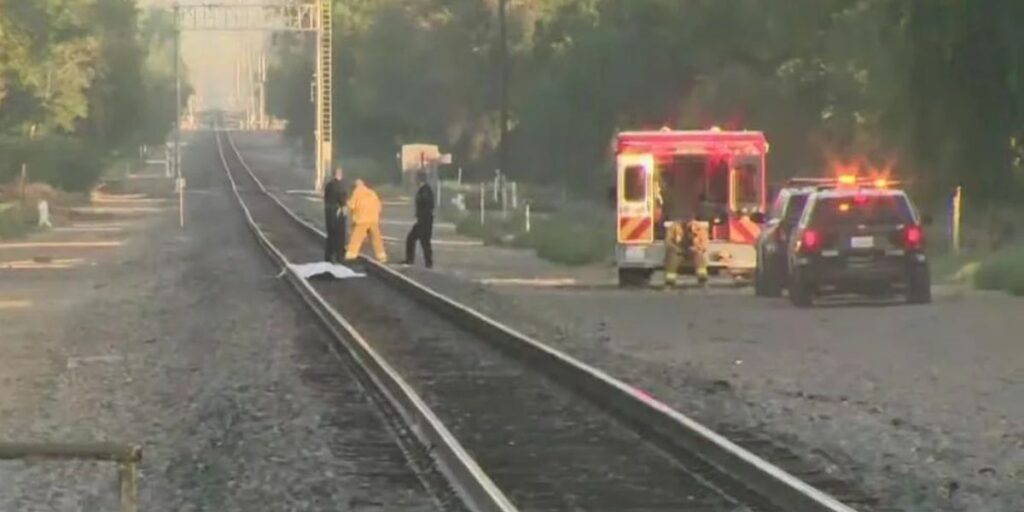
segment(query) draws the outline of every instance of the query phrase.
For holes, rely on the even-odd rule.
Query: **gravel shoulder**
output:
[[[1019,330],[1024,302],[1007,296],[937,288],[936,303],[925,306],[858,304],[820,307],[810,311],[792,309],[785,301],[755,299],[748,290],[624,291],[581,279],[596,285],[562,289],[539,286],[481,285],[482,276],[539,276],[547,264],[520,250],[461,248],[457,260],[440,255],[434,272],[414,267],[407,271],[420,281],[637,386],[712,427],[722,425],[758,428],[836,473],[858,480],[881,496],[893,510],[914,511],[1018,512],[1024,500],[1024,347]],[[306,181],[287,167],[287,153],[272,150],[272,140],[246,135],[239,144],[256,171],[273,187]],[[316,221],[316,204],[293,194],[284,200],[303,209]],[[497,260],[494,251],[519,254]],[[505,268],[494,272],[496,260]],[[576,269],[560,269],[565,276]]]
[[[299,303],[245,229],[242,217],[210,148],[197,143],[185,157],[189,186],[187,228],[179,230],[175,211],[158,211],[126,223],[122,231],[106,234],[123,242],[120,246],[89,250],[90,263],[59,270],[0,270],[0,294],[14,305],[0,310],[0,439],[23,441],[109,441],[140,443],[144,448],[142,509],[185,511],[436,510],[391,435],[352,377],[327,352],[324,333]],[[49,511],[116,510],[116,471],[109,465],[78,463],[10,463],[0,463],[0,510]],[[66,232],[40,236],[83,236]]]

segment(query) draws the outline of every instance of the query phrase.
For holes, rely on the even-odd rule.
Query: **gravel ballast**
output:
[[[33,296],[35,308],[0,312],[0,438],[12,441],[112,441],[142,444],[144,451],[141,486],[142,510],[200,511],[437,510],[376,410],[347,369],[327,352],[327,335],[288,287],[248,233],[210,145],[197,144],[185,159],[189,188],[185,230],[178,229],[176,212],[168,211],[137,222],[123,233],[124,245],[97,258],[95,266],[33,275],[2,273],[4,295]],[[117,472],[111,463],[0,463],[0,511],[116,510]]]
[[[928,306],[857,304],[828,305],[808,311],[793,309],[783,300],[756,300],[748,290],[622,291],[601,284],[560,289],[519,286],[483,286],[463,278],[480,275],[494,265],[493,248],[442,247],[434,271],[414,267],[407,272],[425,284],[639,387],[707,424],[759,429],[834,472],[862,482],[895,510],[923,511],[1018,512],[1024,507],[1024,361],[1019,325],[1023,302],[1002,295],[943,290]],[[272,186],[301,188],[306,179],[290,170],[285,149],[275,150],[271,136],[241,136],[238,140],[254,169]],[[551,264],[532,261],[520,250],[518,256],[503,257],[502,277],[551,275]],[[315,220],[317,204],[300,196],[281,193],[283,199]],[[564,269],[564,275],[575,277],[593,270]]]

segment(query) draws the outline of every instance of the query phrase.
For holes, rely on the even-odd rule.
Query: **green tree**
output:
[[[1024,38],[1013,22],[1024,17],[1024,3],[1011,0],[936,2],[929,0],[692,0],[524,0],[510,3],[509,26],[512,103],[511,173],[519,178],[565,185],[576,191],[597,190],[607,184],[611,142],[617,130],[660,127],[695,128],[714,126],[765,130],[772,143],[770,174],[774,177],[829,172],[833,161],[844,160],[892,169],[913,179],[921,192],[942,199],[954,185],[964,184],[980,197],[1006,201],[1020,193],[1024,174]],[[490,176],[498,137],[496,0],[336,0],[336,138],[341,152],[389,159],[400,143],[423,140],[439,143],[451,150],[464,168]],[[307,82],[283,73],[292,82],[278,86],[293,91],[278,98],[306,97]],[[298,72],[290,57],[312,55],[312,48],[292,49],[287,62]],[[310,115],[308,108],[285,116]],[[306,117],[294,127],[313,125]]]
[[[135,0],[0,0],[0,135],[4,149],[0,158],[0,180],[10,175],[21,162],[31,162],[35,179],[45,179],[62,186],[85,188],[99,175],[105,157],[118,152],[125,154],[136,143],[161,141],[173,118],[173,96],[167,99],[166,73],[162,73],[159,54],[167,48],[172,35],[170,19],[151,14],[142,26]],[[40,137],[35,141],[24,140],[30,132]],[[62,155],[62,159],[50,158],[54,153]]]

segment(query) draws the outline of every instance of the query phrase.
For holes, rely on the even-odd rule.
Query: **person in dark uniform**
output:
[[[712,203],[708,201],[705,193],[700,193],[694,209],[693,216],[698,221],[713,223],[716,218],[719,214],[718,208]]]
[[[324,205],[326,238],[325,255],[325,262],[337,263],[340,259],[342,249],[345,245],[346,241],[347,220],[344,212],[344,208],[348,199],[348,191],[343,176],[342,168],[340,166],[335,168],[333,179],[329,180],[324,187]]]
[[[415,262],[415,243],[419,241],[424,257],[426,267],[431,268],[433,263],[431,242],[433,219],[435,203],[435,196],[427,181],[426,173],[419,173],[418,180],[420,185],[415,198],[416,221],[409,233],[406,240],[406,264],[411,265]]]

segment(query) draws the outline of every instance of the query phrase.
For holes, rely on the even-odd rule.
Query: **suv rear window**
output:
[[[914,219],[912,211],[906,199],[899,195],[867,195],[858,197],[854,196],[818,198],[815,202],[809,221],[810,225],[819,226],[869,225],[888,224],[904,224],[913,223]]]
[[[800,217],[809,196],[809,193],[796,193],[791,196],[785,207],[785,211],[782,218],[787,222],[796,222]]]

